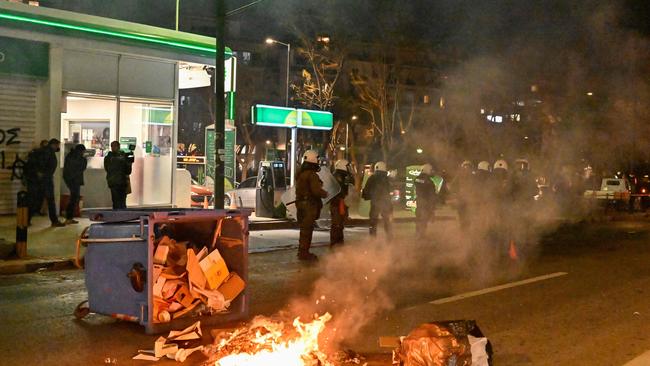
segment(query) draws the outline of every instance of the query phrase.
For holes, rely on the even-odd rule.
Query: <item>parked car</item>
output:
[[[255,209],[256,201],[256,190],[257,178],[256,176],[248,178],[239,184],[238,184],[236,188],[232,190],[225,192],[224,202],[224,206],[229,207],[234,202],[238,208],[250,208]]]

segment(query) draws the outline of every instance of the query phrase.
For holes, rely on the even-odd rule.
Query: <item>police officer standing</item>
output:
[[[297,217],[300,229],[298,258],[301,260],[310,261],[317,260],[317,256],[309,251],[311,246],[313,232],[315,223],[319,216],[322,208],[322,198],[326,198],[328,194],[322,187],[322,182],[316,173],[321,169],[318,163],[318,152],[314,150],[309,150],[304,153],[301,167],[296,180],[296,197]]]
[[[415,178],[416,198],[416,235],[421,238],[425,237],[429,222],[435,217],[436,193],[436,188],[432,180],[432,176],[433,170],[431,165],[427,163],[423,165],[420,174]]]
[[[341,159],[335,162],[333,175],[340,187],[340,191],[338,195],[333,198],[330,202],[331,225],[330,232],[330,245],[342,244],[344,241],[344,231],[345,221],[349,215],[348,208],[345,204],[345,199],[348,194],[348,185],[352,182],[351,175],[349,172],[349,162],[345,159]]]
[[[362,198],[366,200],[370,200],[371,204],[369,216],[370,222],[369,234],[372,236],[377,236],[377,226],[380,214],[383,220],[386,236],[390,239],[392,232],[391,228],[392,212],[392,207],[390,197],[390,185],[386,165],[383,161],[378,161],[374,167],[374,174],[368,178],[362,193]]]
[[[111,150],[104,159],[104,168],[107,173],[106,176],[107,183],[111,191],[112,204],[113,209],[126,209],[126,203],[127,189],[129,185],[129,175],[131,174],[132,166],[131,168],[132,163],[129,159],[126,154],[120,151],[120,143],[114,140],[111,144]]]
[[[70,192],[70,196],[66,210],[66,219],[65,224],[74,224],[79,223],[74,218],[74,213],[80,200],[80,190],[82,185],[84,185],[84,172],[87,166],[87,161],[84,155],[86,149],[83,144],[78,144],[66,155],[63,171],[63,178]]]
[[[472,164],[469,160],[465,160],[462,164],[458,173],[454,180],[453,188],[455,189],[457,196],[457,211],[461,228],[468,228],[470,225],[470,204],[473,200],[474,190],[474,173],[472,170]]]

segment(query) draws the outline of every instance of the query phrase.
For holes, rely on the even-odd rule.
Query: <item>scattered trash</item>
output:
[[[177,242],[165,234],[155,244],[152,293],[154,302],[153,317],[157,323],[165,323],[194,312],[211,314],[225,312],[232,302],[245,288],[245,282],[234,272],[230,272],[224,259],[216,248],[209,252],[208,247],[204,247],[199,251],[192,247],[188,249],[188,242]],[[215,236],[215,241],[220,238],[220,223]]]
[[[491,345],[482,333],[474,321],[461,320],[429,323],[423,324],[413,330],[405,337],[380,337],[380,347],[387,347],[394,346],[393,357],[393,366],[447,366],[451,365],[458,366],[486,366],[490,365],[492,350]]]
[[[138,350],[138,354],[132,358],[135,360],[158,361],[164,357],[180,362],[184,362],[192,353],[203,350],[203,345],[192,348],[181,348],[178,343],[174,342],[201,339],[202,333],[200,321],[198,321],[186,329],[179,331],[171,331],[167,338],[161,336],[154,342],[154,350]]]

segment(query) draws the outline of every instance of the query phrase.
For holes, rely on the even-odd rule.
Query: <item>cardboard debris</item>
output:
[[[227,237],[222,237],[223,220],[218,220],[210,243],[198,250],[197,245],[186,242],[177,242],[167,234],[156,241],[154,251],[153,280],[152,292],[153,296],[153,318],[155,322],[167,322],[185,315],[193,313],[194,309],[199,313],[206,311],[211,314],[228,310],[231,301],[241,294],[247,284],[236,274],[231,274],[226,262],[217,249],[211,250],[210,248],[235,246],[244,244],[241,238]]]
[[[161,245],[159,244],[155,251],[154,257],[153,259],[154,263],[163,265],[166,264],[168,255],[171,248],[167,245]]]
[[[163,277],[160,277],[154,282],[154,286],[152,288],[153,296],[160,297],[162,297],[163,288],[167,279]]]
[[[230,305],[230,301],[226,300],[224,296],[220,291],[216,290],[211,290],[201,289],[195,288],[196,292],[205,297],[204,303],[206,303],[208,307],[213,311],[220,312],[227,310],[228,306]]]
[[[214,249],[207,257],[200,261],[200,266],[207,280],[209,290],[210,289],[217,289],[229,275],[229,272],[225,261],[220,254],[218,250]]]
[[[160,358],[165,356],[170,353],[173,354],[178,351],[178,345],[174,344],[166,344],[167,339],[163,337],[159,337],[155,342],[154,347],[154,356]]]
[[[246,284],[237,273],[231,272],[229,276],[225,280],[218,289],[218,290],[224,297],[226,301],[231,301],[237,297],[245,288]]]
[[[400,346],[400,338],[398,337],[381,336],[380,338],[379,336],[379,347],[384,348],[395,348]]]
[[[203,346],[199,346],[194,348],[189,349],[185,349],[181,348],[174,354],[173,355],[169,354],[166,355],[168,358],[173,359],[178,362],[184,362],[190,355],[196,351],[198,351],[203,350]]]
[[[190,293],[189,289],[185,283],[181,283],[179,288],[176,292],[173,298],[176,302],[180,303],[183,306],[187,308],[190,307],[195,299]]]
[[[201,303],[201,301],[200,300],[196,300],[195,302],[191,304],[192,305],[184,309],[173,314],[173,319],[177,319],[177,318],[181,317],[186,314],[193,310],[197,305]]]
[[[205,288],[207,282],[202,270],[199,264],[199,260],[196,255],[192,249],[187,249],[187,267],[188,277],[190,285],[190,291],[192,288],[194,286],[201,288]],[[207,254],[207,250],[208,249],[204,248],[206,256]],[[199,254],[204,251],[202,250]]]
[[[170,331],[167,338],[170,340],[178,341],[179,340],[187,340],[198,339],[202,337],[201,323],[202,322],[198,321],[181,331]]]
[[[135,360],[152,361],[158,361],[161,359],[159,358],[151,355],[145,354],[138,354],[131,359]]]

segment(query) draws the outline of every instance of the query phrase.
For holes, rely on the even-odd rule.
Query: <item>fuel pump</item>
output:
[[[281,161],[261,161],[258,171],[256,190],[256,202],[255,211],[257,217],[278,217],[277,209],[281,202],[281,196],[286,190],[286,180],[285,163]]]

